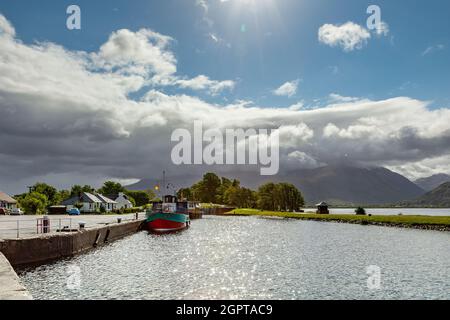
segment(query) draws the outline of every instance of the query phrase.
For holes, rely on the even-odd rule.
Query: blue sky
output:
[[[197,0],[135,1],[118,0],[106,1],[31,1],[17,0],[0,2],[0,11],[15,27],[18,37],[25,42],[48,41],[58,43],[71,50],[97,51],[113,31],[124,28],[136,31],[142,28],[148,28],[177,40],[170,46],[177,59],[178,73],[191,78],[201,73],[217,80],[231,79],[237,83],[234,89],[213,97],[194,93],[211,102],[223,103],[240,99],[252,101],[263,107],[288,106],[303,100],[306,105],[315,105],[316,98],[322,100],[333,92],[345,96],[383,99],[399,96],[406,96],[434,102],[433,107],[450,107],[450,61],[449,57],[450,3],[446,1],[373,1],[349,0],[343,1],[255,0],[205,1],[208,7],[207,14]],[[378,37],[373,35],[363,49],[344,52],[341,48],[328,46],[318,41],[318,29],[324,24],[340,24],[351,21],[365,27],[367,17],[366,10],[370,4],[380,5],[383,20],[389,25],[389,35]],[[65,28],[66,9],[69,4],[78,4],[82,11],[82,31],[70,31]],[[298,79],[299,83],[297,93],[290,97],[276,96],[271,92],[286,82]],[[168,93],[183,92],[180,88],[164,88]],[[430,47],[429,54],[422,54]]]
[[[171,160],[171,134],[178,128],[192,129],[194,121],[202,121],[205,128],[225,129],[229,128],[280,129],[280,172],[338,164],[385,167],[413,179],[444,173],[450,174],[450,58],[450,1],[435,1],[290,0],[183,0],[147,1],[140,0],[78,1],[49,0],[33,1],[0,1],[0,189],[13,193],[26,191],[26,186],[41,180],[65,188],[75,183],[99,186],[105,180],[127,181],[159,176],[164,168],[181,176],[189,174],[199,176],[207,170],[228,171],[235,167],[175,166]],[[81,8],[81,30],[68,30],[66,8],[74,3]],[[381,10],[381,20],[376,31],[366,25],[368,5],[378,5]]]

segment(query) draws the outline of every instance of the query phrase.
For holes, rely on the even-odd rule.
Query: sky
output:
[[[0,190],[12,193],[25,192],[28,185],[40,180],[67,188],[74,183],[98,185],[107,178],[129,183],[137,179],[158,176],[164,168],[170,167],[170,137],[175,128],[190,127],[195,119],[203,121],[206,127],[280,128],[281,171],[340,163],[387,167],[412,179],[439,173],[450,173],[450,96],[450,26],[448,1],[341,1],[271,0],[59,1],[29,1],[18,0],[0,2]],[[68,30],[66,8],[74,3],[81,8],[81,30]],[[378,29],[369,29],[367,7],[377,4],[381,10],[381,22]],[[205,167],[183,167],[169,168],[175,172],[203,172]]]

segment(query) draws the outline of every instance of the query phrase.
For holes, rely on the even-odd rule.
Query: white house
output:
[[[96,197],[102,201],[102,205],[106,210],[108,212],[118,209],[117,206],[118,203],[115,201],[101,194],[96,194]]]
[[[118,197],[112,197],[117,204],[117,209],[128,209],[133,207],[133,205],[131,201],[129,199],[127,195],[122,192],[121,192],[116,196]]]
[[[17,207],[17,201],[10,196],[5,193],[0,191],[0,208],[4,208],[8,210],[16,209]]]
[[[100,194],[92,194],[87,192],[83,192],[79,195],[71,198],[62,202],[62,206],[63,205],[67,206],[67,210],[74,208],[77,204],[81,206],[80,211],[84,213],[99,213],[102,207],[108,212],[112,211],[117,209],[117,202],[114,201]]]

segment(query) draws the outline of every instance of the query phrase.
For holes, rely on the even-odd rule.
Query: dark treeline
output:
[[[231,180],[224,177],[220,177],[213,173],[208,173],[203,176],[203,179],[189,188],[180,189],[177,194],[179,198],[206,203],[212,203],[226,205],[241,208],[257,208],[262,210],[281,211],[298,211],[304,204],[304,200],[302,194],[294,185],[287,183],[268,183],[261,185],[257,191],[252,190],[241,186],[239,180]]]

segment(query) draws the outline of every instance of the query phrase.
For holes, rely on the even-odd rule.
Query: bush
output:
[[[359,215],[366,215],[366,210],[364,208],[360,207],[358,207],[355,211],[356,214]]]

